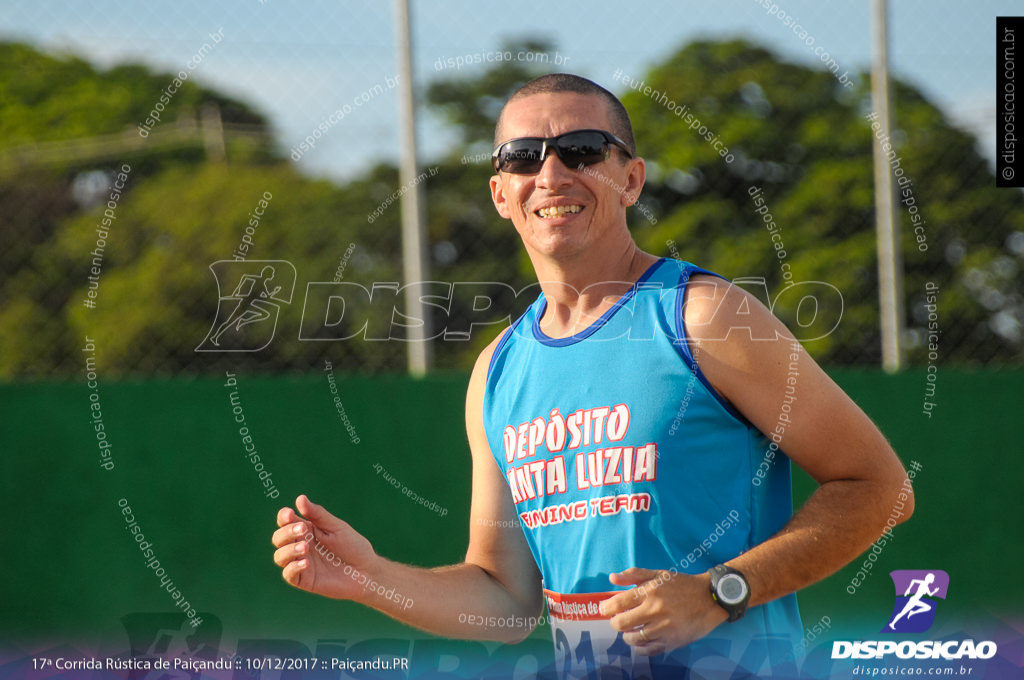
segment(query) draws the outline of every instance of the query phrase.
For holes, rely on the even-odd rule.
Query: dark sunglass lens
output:
[[[515,140],[504,145],[499,153],[499,166],[501,170],[512,173],[527,173],[534,172],[541,166],[543,161],[541,157],[542,142],[538,140]]]
[[[606,143],[603,135],[596,132],[578,132],[566,134],[560,137],[557,142],[558,153],[568,167],[575,167],[581,164],[588,165],[600,162],[606,158]]]

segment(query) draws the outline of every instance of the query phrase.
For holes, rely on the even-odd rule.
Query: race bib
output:
[[[606,680],[650,680],[652,676],[648,657],[634,654],[632,648],[623,640],[623,633],[613,629],[608,618],[603,617],[599,612],[599,603],[617,593],[611,592],[576,594],[560,594],[545,589],[544,593],[547,604],[555,649],[556,666],[560,677],[566,680],[578,680],[599,678]]]

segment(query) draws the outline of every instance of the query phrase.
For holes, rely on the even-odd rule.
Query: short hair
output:
[[[632,155],[636,156],[635,142],[631,122],[627,111],[619,99],[611,92],[590,80],[573,74],[561,73],[542,75],[526,83],[513,92],[503,107],[495,127],[494,147],[497,147],[503,140],[498,138],[505,110],[508,104],[515,100],[538,94],[569,92],[586,95],[595,95],[605,99],[612,134],[620,138],[630,150]]]

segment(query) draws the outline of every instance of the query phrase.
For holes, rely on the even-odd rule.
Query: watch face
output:
[[[718,597],[723,603],[731,605],[741,603],[747,593],[747,584],[742,578],[735,574],[727,574],[719,580],[716,588]]]

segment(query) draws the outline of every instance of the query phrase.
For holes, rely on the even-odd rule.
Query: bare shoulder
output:
[[[687,287],[682,316],[695,361],[711,385],[759,430],[777,441],[789,457],[820,483],[828,479],[861,478],[867,471],[885,469],[896,478],[902,469],[886,440],[860,408],[839,388],[806,351],[790,331],[755,295],[728,281],[706,276],[695,276]]]
[[[471,376],[467,392],[466,405],[466,416],[468,425],[479,422],[482,429],[482,408],[488,370],[494,353],[503,339],[511,331],[511,326],[506,328],[491,341],[477,357]]]
[[[688,336],[695,342],[710,341],[740,340],[742,336],[756,340],[792,339],[792,335],[785,327],[757,297],[738,285],[715,276],[700,274],[691,277],[684,291],[683,320],[686,326]]]
[[[505,337],[511,331],[511,325],[502,330],[481,352],[475,361],[470,384],[476,381],[485,382],[490,363],[495,351]]]
[[[684,329],[695,361],[713,387],[727,400],[745,412],[740,403],[749,400],[750,392],[759,382],[762,390],[771,390],[774,385],[763,381],[771,379],[788,359],[796,339],[759,299],[742,288],[728,281],[710,275],[695,275],[686,286],[682,313]]]

